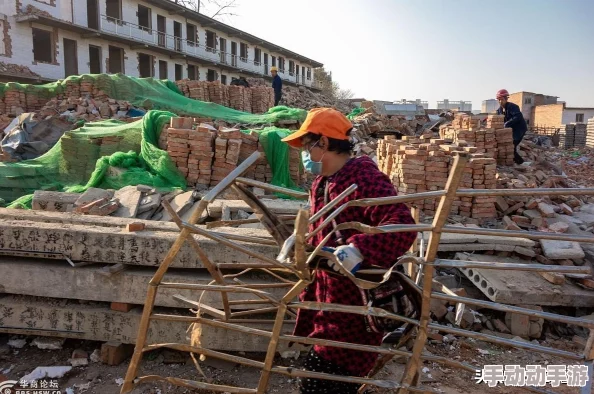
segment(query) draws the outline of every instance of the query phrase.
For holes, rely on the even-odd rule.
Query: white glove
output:
[[[342,245],[334,249],[334,254],[341,262],[344,268],[352,273],[354,273],[359,270],[364,259],[361,253],[352,243],[348,245]],[[339,268],[335,262],[331,260],[328,260],[328,264],[334,271],[339,272]]]

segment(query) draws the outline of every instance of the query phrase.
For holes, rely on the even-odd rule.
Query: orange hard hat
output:
[[[297,148],[302,147],[301,138],[307,134],[311,133],[339,140],[349,140],[348,132],[353,128],[352,124],[345,115],[335,109],[329,108],[316,108],[309,111],[307,116],[300,129],[282,140],[292,146]]]

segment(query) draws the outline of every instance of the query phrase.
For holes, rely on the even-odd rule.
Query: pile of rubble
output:
[[[4,62],[0,62],[0,74],[7,75],[12,75],[16,77],[32,79],[41,79],[40,75],[32,71],[29,67],[20,65],[6,63]]]
[[[60,100],[57,98],[53,98],[48,102],[39,110],[38,115],[44,119],[55,116],[75,122],[79,120],[83,120],[89,122],[107,119],[117,119],[130,121],[135,120],[129,116],[129,111],[136,108],[126,101],[122,100],[108,99],[104,101],[98,99],[78,97],[68,97],[70,98]],[[141,111],[136,113],[141,115],[145,111]]]
[[[159,147],[167,151],[175,162],[177,167],[186,178],[188,185],[204,189],[217,184],[242,162],[256,151],[262,152],[262,157],[256,165],[244,175],[249,178],[264,182],[270,182],[272,178],[272,171],[264,154],[264,149],[256,132],[242,132],[239,128],[223,126],[223,122],[217,122],[218,128],[206,119],[182,117],[171,119],[170,127],[164,128],[159,139]],[[303,174],[300,168],[299,152],[295,149],[289,149],[289,170],[294,182],[299,185],[304,181]]]
[[[354,117],[352,121],[355,126],[366,134],[376,134],[381,131],[388,130],[399,132],[400,134],[410,136],[414,135],[420,122],[418,122],[416,118],[408,120],[405,116],[391,116],[379,114],[372,101],[364,101],[360,106],[365,110]]]

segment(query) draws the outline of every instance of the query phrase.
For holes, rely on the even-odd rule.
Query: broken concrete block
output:
[[[506,230],[512,230],[519,231],[522,229],[508,216],[504,216],[503,218],[503,222]]]
[[[193,197],[193,191],[189,191],[178,195],[174,197],[170,204],[173,210],[180,216],[182,216],[191,209],[194,201]],[[161,219],[163,221],[172,221],[172,216],[165,210]]]
[[[81,195],[77,193],[67,193],[50,191],[36,190],[33,195],[32,206],[32,210],[40,210],[54,212],[73,212],[75,203]]]
[[[113,192],[104,189],[96,188],[89,188],[77,199],[74,205],[77,207],[81,207],[98,200],[104,199],[107,201],[113,197]]]
[[[538,209],[544,217],[554,217],[555,215],[554,207],[544,202],[539,202],[538,205]]]
[[[499,319],[492,319],[491,321],[495,328],[497,330],[504,333],[510,333],[510,331],[506,325]]]
[[[118,199],[121,206],[114,212],[113,216],[127,218],[135,218],[137,213],[139,203],[141,199],[142,193],[137,190],[136,186],[127,186],[117,191],[116,190],[114,197]]]
[[[578,211],[579,212],[574,212],[574,216],[583,222],[586,226],[590,226],[594,225],[594,214],[591,214],[586,212]]]
[[[594,215],[594,204],[587,204],[583,206],[582,206],[580,210],[580,212],[586,213]]]
[[[564,222],[557,222],[550,225],[549,224],[549,229],[555,232],[560,233],[566,233],[570,225]]]
[[[532,199],[528,201],[529,202],[525,204],[525,206],[528,210],[532,210],[537,208],[538,206],[538,201],[534,199]]]
[[[536,210],[529,210],[531,209],[523,211],[523,215],[527,217],[531,220],[537,218],[541,218],[542,216],[540,212]]]
[[[40,349],[45,350],[61,350],[65,340],[64,338],[41,337],[37,337],[31,342],[31,346],[35,346]]]
[[[511,220],[520,226],[529,226],[530,224],[531,219],[527,217],[516,215],[512,215]]]
[[[432,299],[430,305],[430,309],[437,321],[441,321],[448,313],[448,310],[445,304],[448,302],[440,300],[434,299]]]
[[[147,197],[142,198],[138,207],[137,215],[145,212],[154,210],[160,206],[161,202],[161,193],[154,193],[146,196]]]
[[[116,200],[117,201],[112,201],[105,203],[107,204],[99,205],[93,205],[89,211],[88,210],[88,214],[92,215],[105,216],[110,215],[119,209],[120,206],[118,201]]]
[[[566,241],[550,240],[540,240],[545,258],[546,257],[553,260],[570,259],[576,258],[577,259],[583,259],[585,256],[585,254],[579,243],[575,242]]]
[[[573,215],[573,209],[566,204],[564,203],[563,203],[559,205],[559,209],[560,208],[562,213],[568,215]]]

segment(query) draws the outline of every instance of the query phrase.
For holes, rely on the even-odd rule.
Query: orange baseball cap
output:
[[[349,140],[347,133],[353,128],[352,124],[345,115],[335,109],[329,108],[316,108],[309,111],[307,116],[304,122],[301,126],[299,130],[281,140],[287,143],[291,146],[298,148],[302,147],[301,138],[309,133],[316,134],[339,140]]]

